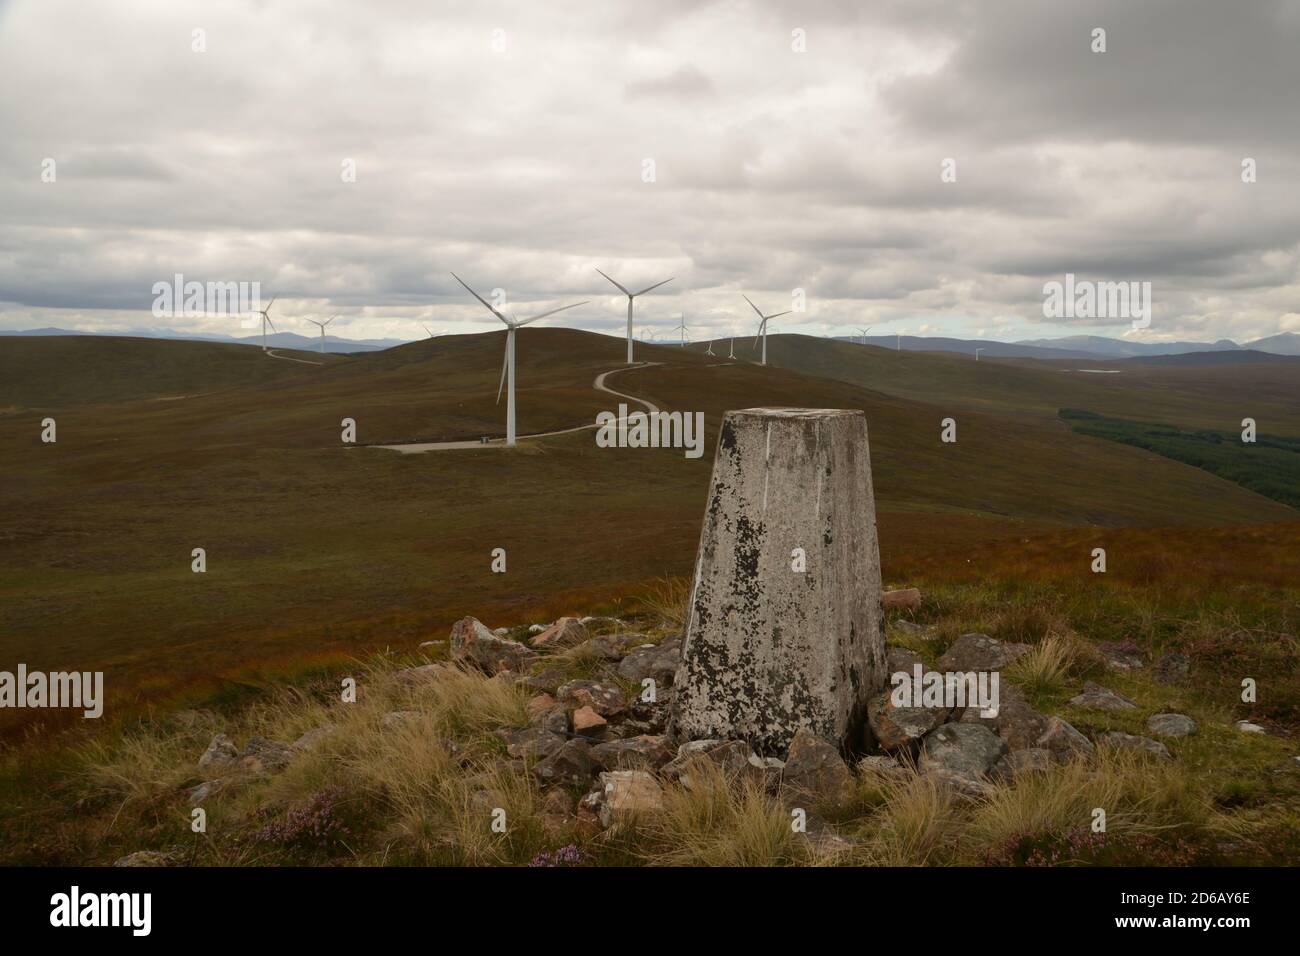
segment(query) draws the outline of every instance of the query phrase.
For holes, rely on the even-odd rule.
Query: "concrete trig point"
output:
[[[805,727],[849,750],[859,745],[868,697],[886,685],[880,568],[865,416],[858,410],[757,408],[728,412],[722,424],[699,548],[681,664],[677,673],[672,718],[673,731],[680,737],[745,739],[762,754],[783,756],[795,731]],[[806,571],[797,571],[802,553]]]

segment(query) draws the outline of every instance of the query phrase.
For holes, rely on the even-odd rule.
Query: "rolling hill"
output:
[[[1264,431],[1300,437],[1300,395],[1295,361],[1284,357],[1252,363],[1244,373],[1238,362],[1185,357],[1159,362],[1115,359],[1100,366],[1075,360],[973,359],[960,355],[907,353],[797,335],[769,335],[768,358],[773,365],[861,386],[957,412],[978,411],[1021,419],[1054,420],[1062,407],[1190,427],[1218,429],[1237,427],[1243,417],[1255,417]],[[1099,367],[1119,371],[1115,374],[1093,375],[1080,370]]]
[[[638,357],[655,364],[618,371],[610,386],[670,409],[705,412],[706,455],[693,461],[675,449],[598,449],[589,430],[503,448],[405,455],[364,445],[502,433],[503,411],[496,398],[504,333],[450,336],[308,366],[225,345],[108,338],[29,338],[7,363],[0,388],[0,477],[8,519],[0,539],[0,622],[9,655],[34,667],[104,669],[112,694],[141,704],[223,681],[255,681],[265,668],[304,664],[439,634],[468,609],[502,621],[538,620],[633,593],[658,576],[689,573],[720,419],[727,409],[768,405],[862,408],[868,419],[885,571],[938,554],[958,563],[979,544],[1018,541],[1071,528],[1206,527],[1294,521],[1297,512],[1195,468],[1122,444],[1074,433],[1056,418],[1057,392],[1124,405],[1160,400],[1191,418],[1214,416],[1222,369],[1198,370],[1204,392],[1188,387],[1186,370],[1148,370],[1132,392],[1038,363],[975,362],[955,356],[895,353],[825,340],[775,335],[768,344],[778,366],[728,363],[688,348],[642,345]],[[596,374],[623,366],[624,345],[615,338],[566,329],[529,327],[518,334],[520,434],[590,423],[617,400],[591,388]],[[38,423],[48,413],[58,420],[59,442],[42,445]],[[356,419],[360,447],[340,443],[341,419]],[[958,442],[940,442],[940,419],[958,417]],[[507,548],[508,573],[490,573],[490,552]],[[198,546],[207,552],[207,573],[191,573],[190,554]]]

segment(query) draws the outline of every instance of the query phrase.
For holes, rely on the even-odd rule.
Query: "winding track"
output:
[[[296,362],[303,364],[307,364],[315,366],[321,366],[325,363],[296,358],[289,356],[277,354],[276,349],[268,349],[266,354],[278,359]]]
[[[494,438],[485,443],[477,441],[462,441],[419,443],[409,443],[369,446],[397,451],[403,454],[412,454],[430,451],[492,447],[507,447],[504,438]],[[645,399],[617,391],[604,385],[608,376],[633,369],[649,367],[663,363],[653,362],[643,362],[602,372],[594,379],[593,388],[643,406],[651,415],[659,411],[658,407]],[[517,436],[517,441],[547,437],[571,433],[599,427],[595,422],[574,427],[527,435]]]

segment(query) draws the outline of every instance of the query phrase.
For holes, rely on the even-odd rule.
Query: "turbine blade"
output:
[[[504,317],[476,292],[471,288],[452,271],[453,277],[468,291],[486,307],[491,313],[508,326],[510,323]]]
[[[604,273],[602,270],[596,269],[596,271],[618,288],[626,295],[633,295],[627,289],[611,277]]]
[[[761,312],[748,297],[742,294],[745,299],[751,306],[755,312],[760,318],[764,318]]]
[[[676,277],[671,277],[633,294],[635,296],[639,296],[672,281]]]
[[[496,405],[500,402],[502,390],[505,384],[509,361],[509,351],[510,343],[508,334],[506,348],[503,357],[503,364],[501,377],[496,401]]]
[[[274,294],[272,298],[263,311],[268,313],[271,307],[278,296]]]
[[[764,318],[769,319],[782,316],[786,314],[791,314],[792,310],[785,310],[785,311],[767,316]]]
[[[272,330],[278,333],[278,331],[269,316],[264,314],[265,320]]]
[[[524,325],[569,309],[583,305],[588,304],[587,300],[561,307],[515,323],[516,327]]]

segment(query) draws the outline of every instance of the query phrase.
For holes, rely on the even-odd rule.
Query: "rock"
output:
[[[500,627],[492,630],[492,633],[497,636],[502,637],[508,637],[511,631],[511,628]]]
[[[1163,744],[1150,738],[1125,733],[1118,731],[1110,731],[1097,736],[1098,743],[1115,748],[1145,752],[1153,756],[1165,759],[1171,758],[1171,754]]]
[[[892,700],[893,690],[885,690],[871,698],[868,704],[868,724],[873,740],[882,749],[889,752],[911,749],[921,738],[947,720],[951,712],[951,708],[917,707],[895,707]]]
[[[1131,642],[1103,642],[1097,646],[1107,666],[1113,669],[1123,671],[1141,668],[1145,666],[1143,653],[1137,645]]]
[[[1046,728],[1035,745],[1052,753],[1054,760],[1063,761],[1076,756],[1089,757],[1095,753],[1095,749],[1091,741],[1065,720],[1054,716],[1048,718]]]
[[[604,799],[604,789],[598,789],[587,794],[579,800],[576,815],[578,828],[580,832],[590,837],[600,833],[602,829],[600,818],[600,809]]]
[[[543,632],[547,629],[545,625],[537,624],[531,624],[528,629],[528,633],[531,635],[535,635]]]
[[[381,717],[380,724],[382,729],[390,731],[395,730],[410,722],[420,719],[421,715],[419,711],[402,710],[387,712]]]
[[[501,728],[495,732],[506,744],[507,753],[511,758],[536,760],[547,757],[556,752],[565,742],[566,738],[539,727],[526,728]]]
[[[923,636],[926,632],[926,628],[906,619],[900,618],[889,622],[887,631],[913,637],[918,637]]]
[[[886,666],[888,679],[892,679],[893,675],[899,673],[904,673],[911,677],[915,664],[920,664],[924,667],[923,663],[919,655],[909,649],[895,646],[886,646]]]
[[[540,692],[554,695],[558,690],[559,686],[567,680],[567,674],[560,669],[547,667],[538,674],[533,674],[522,677],[519,683],[527,687]]]
[[[782,776],[783,785],[795,793],[807,794],[819,798],[834,798],[852,784],[852,776],[837,747],[807,728],[799,728],[791,741]]]
[[[599,715],[607,717],[623,713],[627,710],[627,701],[622,691],[614,684],[588,680],[572,680],[559,687],[556,695],[559,702],[571,709],[589,707]]]
[[[606,827],[623,822],[635,817],[658,812],[664,808],[662,786],[650,773],[640,770],[617,770],[599,773],[599,778],[604,794],[599,813],[602,824]]]
[[[1015,643],[1005,643],[979,633],[969,633],[961,636],[948,649],[940,659],[936,669],[942,672],[1000,671],[1031,650],[1030,645]]]
[[[1154,714],[1148,718],[1146,726],[1148,730],[1160,736],[1175,738],[1185,737],[1196,732],[1198,724],[1192,719],[1184,715],[1173,713]]]
[[[589,705],[585,705],[573,711],[572,716],[573,732],[588,737],[597,738],[602,737],[609,723]]]
[[[224,778],[217,778],[200,784],[187,791],[187,797],[192,807],[199,807],[208,799],[225,789],[228,785],[228,781]]]
[[[1091,681],[1085,681],[1083,692],[1068,701],[1068,706],[1087,709],[1113,711],[1120,711],[1137,709],[1137,704],[1131,700]]]
[[[998,782],[1012,783],[1017,776],[1031,772],[1043,772],[1049,770],[1052,764],[1052,753],[1047,748],[1034,748],[1010,751],[1001,758],[989,773],[990,778]]]
[[[166,867],[180,865],[183,855],[182,851],[174,849],[166,851],[159,851],[147,850],[134,852],[120,858],[113,863],[113,867]]]
[[[570,786],[582,786],[588,784],[596,771],[595,763],[592,757],[590,744],[578,737],[567,741],[557,750],[534,765],[533,773],[541,782]]]
[[[303,752],[312,752],[337,729],[333,724],[327,724],[308,730],[295,740],[291,746],[293,750]]]
[[[530,726],[537,727],[562,736],[568,735],[571,728],[568,708],[557,702],[530,718]]]
[[[542,693],[533,697],[527,702],[526,707],[530,720],[532,720],[540,717],[557,705],[556,699],[550,693]]]
[[[466,617],[456,622],[453,626],[450,637],[450,655],[453,660],[471,662],[491,675],[505,670],[522,671],[536,658],[536,653],[522,644],[496,635],[474,617]]]
[[[534,637],[531,642],[535,648],[555,649],[561,647],[571,647],[580,644],[588,639],[589,635],[588,629],[575,617],[561,617],[549,627]]]
[[[681,662],[681,643],[676,641],[662,643],[658,645],[645,645],[631,648],[616,669],[621,676],[639,684],[647,678],[653,679],[660,688],[671,686],[674,680],[677,669]]]
[[[232,768],[237,764],[239,755],[234,743],[227,735],[220,733],[214,736],[208,747],[198,760],[198,769],[205,771],[219,771]]]
[[[911,776],[910,771],[891,756],[872,755],[861,758],[856,765],[859,775],[874,775],[897,780],[903,780]]]
[[[1171,684],[1182,682],[1189,676],[1190,668],[1190,660],[1186,655],[1179,652],[1170,652],[1163,655],[1153,669],[1153,675],[1156,680],[1162,683]]]
[[[686,789],[694,791],[696,784],[693,774],[696,762],[707,762],[718,768],[725,779],[732,780],[739,778],[758,780],[763,777],[762,770],[749,762],[754,752],[745,741],[707,739],[687,742],[679,747],[676,757],[660,770],[665,779],[678,781]]]
[[[983,778],[1008,750],[1005,742],[988,728],[978,724],[966,723],[954,723],[941,726],[924,739],[917,768],[926,774],[938,772],[977,781]]]
[[[606,770],[659,769],[671,759],[672,753],[663,735],[644,735],[598,744],[592,748],[592,756],[597,765]]]
[[[1245,720],[1238,720],[1236,724],[1237,729],[1243,733],[1264,734],[1268,731],[1262,726]]]
[[[419,684],[434,680],[446,675],[456,673],[456,669],[448,664],[438,663],[431,663],[424,665],[401,669],[394,674],[395,678],[403,683],[410,684]]]
[[[915,588],[908,588],[883,591],[882,596],[882,608],[887,611],[896,610],[918,610],[921,605],[921,592]]]
[[[645,635],[628,633],[623,635],[609,634],[596,636],[574,647],[569,653],[573,658],[584,659],[598,659],[610,661],[621,660],[627,652],[629,647],[645,643]]]
[[[665,731],[671,708],[671,689],[665,693],[657,694],[655,701],[643,701],[639,695],[631,702],[629,711],[634,720],[645,725],[645,733],[661,733]]]
[[[257,774],[278,772],[287,767],[294,757],[294,751],[291,745],[254,735],[240,754],[240,765],[245,771]]]
[[[960,719],[962,723],[980,723],[995,732],[1007,745],[1010,750],[1030,749],[1039,746],[1039,741],[1048,729],[1049,719],[1029,704],[1022,691],[1013,684],[1000,681],[998,716],[989,718],[981,717],[978,707],[966,707]]]
[[[858,410],[760,408],[727,412],[721,426],[698,555],[682,661],[676,676],[671,727],[684,738],[721,737],[746,740],[762,753],[783,753],[801,728],[840,745],[856,745],[868,698],[885,685],[880,568],[865,416]],[[797,545],[806,556],[807,573],[790,573],[791,552]]]
[[[959,798],[980,799],[991,797],[995,792],[993,785],[982,779],[966,776],[937,766],[931,768],[925,775],[927,779],[950,791]]]

